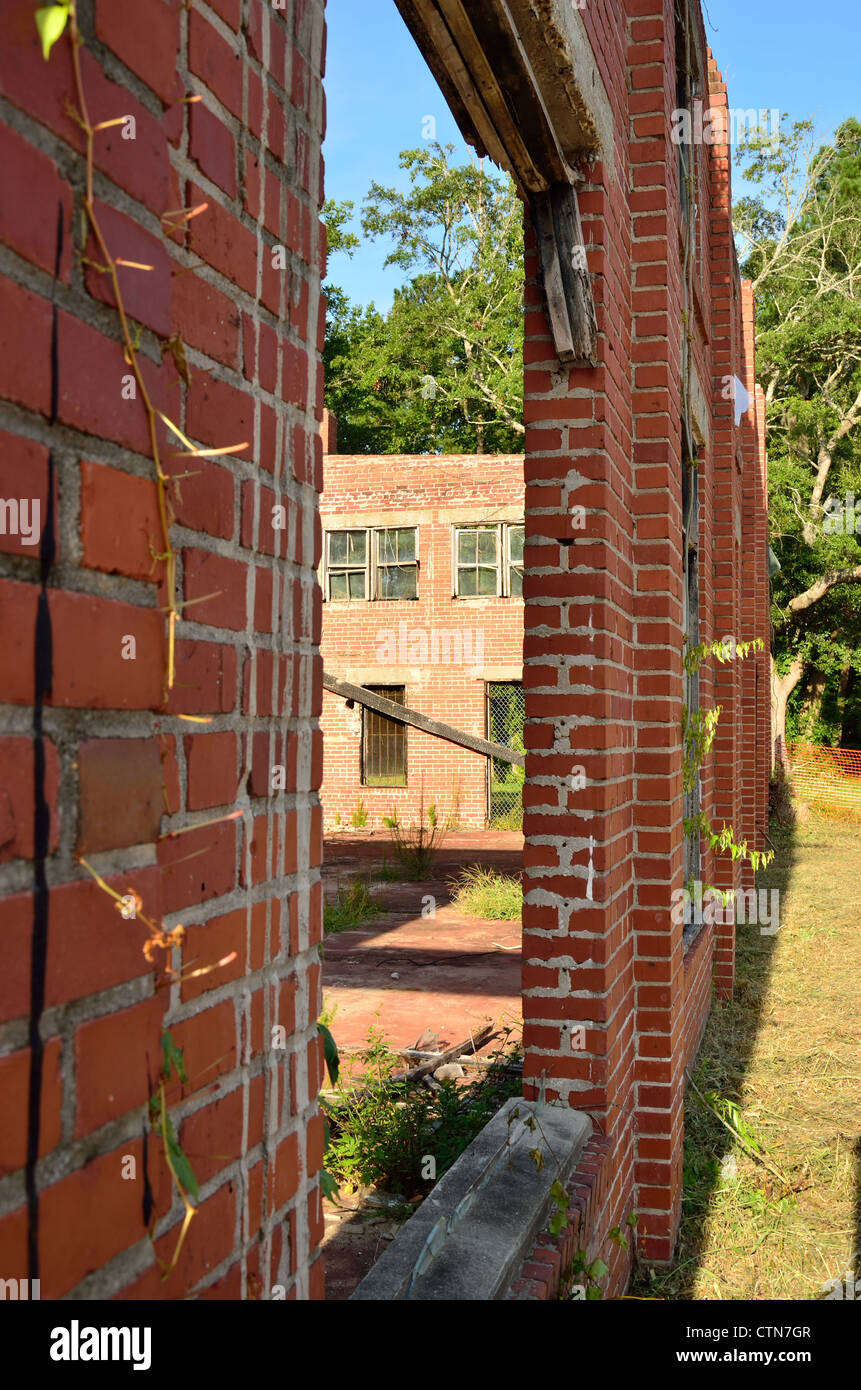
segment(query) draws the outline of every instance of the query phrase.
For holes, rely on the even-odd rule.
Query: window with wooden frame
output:
[[[323,587],[324,599],[334,602],[346,602],[360,600],[415,600],[418,596],[418,527],[403,527],[360,528],[328,531],[325,535]]]
[[[703,109],[702,92],[697,46],[688,19],[688,11],[677,0],[675,18],[676,110],[688,112],[687,138],[680,141],[678,147],[679,190],[680,204],[680,233],[688,254],[691,260],[697,261],[701,231],[697,224],[703,221],[698,215],[698,187],[702,170],[703,125],[707,112]]]
[[[455,527],[453,534],[453,595],[458,598],[481,597],[522,597],[524,523],[479,523],[474,525]]]
[[[368,557],[368,534],[365,529],[355,530],[331,531],[326,534],[325,558],[326,572],[325,597],[333,601],[367,600],[369,587]]]
[[[365,706],[363,710],[362,764],[361,775],[362,784],[368,786],[407,786],[407,765],[406,726],[395,721]],[[406,702],[404,686],[367,686],[370,692],[404,706]]]
[[[378,528],[374,533],[376,549],[376,574],[375,597],[381,600],[415,600],[418,596],[418,578],[417,528],[413,527]]]
[[[682,533],[683,613],[684,633],[690,649],[699,644],[699,560],[698,551],[699,529],[699,483],[697,447],[682,420]],[[685,888],[690,891],[692,883],[699,881],[702,870],[699,830],[685,836],[684,861]],[[700,707],[698,670],[684,672],[684,702],[688,718],[696,717]],[[701,788],[699,773],[694,786],[684,794],[683,812],[684,818],[697,818],[701,809]],[[689,924],[685,929],[685,940],[688,945],[700,928],[695,924]]]
[[[687,131],[692,137],[694,114],[689,77],[687,26],[677,10],[675,30],[676,88],[676,109],[688,113]],[[692,160],[692,150],[688,139],[681,139],[678,146],[679,193],[683,236],[687,239],[689,215]]]

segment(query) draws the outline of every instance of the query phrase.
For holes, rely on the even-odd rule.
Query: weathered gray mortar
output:
[[[309,896],[321,868],[309,869],[308,825],[319,794],[307,789],[311,760],[311,730],[319,729],[307,661],[297,715],[255,717],[242,712],[243,664],[250,649],[314,654],[308,638],[291,645],[292,593],[283,609],[280,583],[275,583],[273,632],[256,634],[250,616],[244,632],[230,633],[185,618],[180,636],[229,645],[238,653],[234,711],[212,717],[206,732],[289,728],[297,737],[297,793],[281,793],[274,808],[270,798],[249,798],[243,775],[237,800],[245,825],[266,809],[279,821],[279,856],[284,855],[284,812],[297,810],[300,835],[297,871],[248,888],[240,886],[193,909],[193,921],[202,924],[230,910],[298,893],[299,951],[288,963],[301,984],[296,1003],[298,1024],[287,1051],[238,1056],[235,1070],[218,1078],[225,1089],[243,1090],[243,1126],[247,1119],[249,1081],[273,1066],[289,1076],[289,1058],[296,1058],[296,1111],[284,1103],[276,1130],[203,1187],[206,1196],[230,1180],[247,1185],[247,1169],[293,1125],[302,1137],[316,1098],[309,1095],[306,1047],[316,1034],[315,1020],[309,1017],[307,970],[320,959],[317,946],[309,947]],[[231,556],[241,549],[241,486],[256,483],[255,514],[260,514],[260,483],[275,488],[275,501],[288,503],[291,519],[274,558],[258,552],[255,560],[289,582],[299,580],[306,610],[318,580],[311,568],[316,494],[291,475],[290,429],[296,424],[315,430],[313,366],[306,407],[285,403],[278,397],[283,369],[280,353],[274,402],[255,380],[244,379],[242,362],[233,370],[187,345],[189,366],[241,388],[258,416],[264,401],[278,412],[278,456],[285,461],[277,482],[255,462],[232,458],[234,539],[230,542],[174,524],[173,544]],[[79,463],[82,458],[152,480],[152,460],[115,443],[48,420],[10,402],[1,402],[0,427],[54,449],[60,495],[56,521],[61,552],[52,572],[52,587],[155,608],[157,597],[153,583],[81,568]],[[49,708],[45,710],[45,732],[57,746],[60,762],[61,839],[45,866],[50,887],[88,877],[74,859],[77,840],[77,749],[89,737],[152,737],[155,728],[175,734],[183,805],[188,782],[181,736],[198,730],[176,718],[144,710],[104,711]],[[79,1140],[74,1139],[74,1031],[79,1024],[129,1006],[152,994],[151,976],[142,977],[44,1012],[41,1036],[63,1036],[63,1137],[57,1149],[37,1164],[37,1183],[41,1189],[79,1167],[83,1161],[139,1137],[145,1106]],[[69,285],[59,282],[6,247],[0,247],[0,273],[118,342],[116,311],[89,296],[81,269],[73,258]],[[85,170],[81,156],[54,132],[0,95],[0,118],[54,160],[76,194],[73,229],[77,237]],[[286,955],[270,961],[271,908],[267,908],[266,964],[251,976],[182,1004],[173,985],[166,1023],[192,1017],[222,999],[233,998],[237,1040],[251,993],[285,974]],[[299,187],[293,162],[293,130],[298,123],[310,138],[312,163],[320,148],[322,93],[317,89],[310,119],[291,108],[288,91],[283,113],[289,130],[284,174],[264,145],[259,150],[260,166],[276,172],[285,186],[310,207],[314,227],[316,184],[308,195]],[[79,0],[79,16],[87,47],[107,73],[158,118],[163,110],[157,96],[95,37],[93,0]],[[66,1298],[107,1298],[152,1263],[145,1238],[87,1277]],[[186,67],[189,14],[183,7],[177,67],[187,91],[204,89],[204,99],[236,137],[240,182],[247,139],[247,90],[241,122]],[[97,168],[94,172],[95,194],[157,236],[164,230],[161,220]],[[154,845],[140,845],[87,856],[104,877],[156,862]],[[226,42],[239,47],[245,64],[263,78],[264,126],[271,93],[268,78],[268,46],[262,63],[248,54],[243,30],[237,35],[211,10],[206,18]],[[212,200],[228,207],[231,202],[188,157],[187,130],[170,159],[181,180],[194,179]],[[313,365],[319,290],[313,253],[309,267],[288,247],[288,265],[309,283],[308,351]],[[323,7],[317,1],[309,7],[297,46],[317,72],[323,31]],[[292,1203],[298,1215],[299,1297],[307,1297],[305,1200],[316,1179],[304,1176]],[[245,312],[292,338],[288,321],[234,285],[230,295]],[[32,863],[20,860],[0,867],[0,896],[32,889]],[[37,558],[2,554],[0,576],[34,584],[38,576]],[[240,1257],[244,1276],[248,1233],[242,1237],[243,1199],[237,1201],[237,1237],[230,1255],[201,1282],[211,1285]],[[171,257],[221,289],[225,278],[187,249],[173,246]],[[33,716],[27,707],[5,707],[3,733],[30,737]],[[0,1057],[27,1044],[26,1019],[0,1025]],[[0,1213],[22,1204],[23,1174],[0,1180]],[[155,332],[142,328],[140,354],[158,365],[163,352]],[[163,818],[163,830],[194,824],[213,815],[208,811]],[[173,1111],[176,1123],[211,1098],[190,1097]],[[256,222],[241,208],[235,214],[265,244],[261,214]],[[181,1211],[178,1201],[158,1225],[157,1236],[176,1222]],[[270,1037],[270,993],[264,993],[264,1041]],[[189,908],[165,916],[167,926],[191,919]],[[253,613],[254,566],[248,567],[248,614]],[[282,1269],[289,1270],[290,1256],[284,1227]],[[237,845],[237,863],[248,860],[247,840]],[[301,518],[302,564],[297,562]]]

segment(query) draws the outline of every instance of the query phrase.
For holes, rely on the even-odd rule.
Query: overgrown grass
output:
[[[521,1094],[521,1076],[508,1066],[521,1055],[510,1049],[496,1053],[494,1065],[481,1072],[476,1081],[459,1086],[453,1081],[442,1082],[436,1094],[416,1083],[390,1082],[391,1074],[404,1066],[404,1061],[391,1051],[384,1034],[373,1027],[369,1030],[367,1050],[348,1061],[349,1075],[340,1081],[335,1099],[325,1101],[331,1139],[326,1158],[327,1168],[339,1182],[352,1187],[372,1185],[410,1200],[422,1198],[468,1146],[506,1099]]]
[[[453,880],[449,885],[452,891],[452,904],[464,914],[490,920],[519,920],[522,914],[523,896],[522,883],[519,877],[509,876],[480,865],[470,865],[462,870],[457,879]]]
[[[372,866],[368,872],[369,881],[386,882],[396,882],[401,880],[401,874],[396,866],[391,865],[384,859],[381,864]]]
[[[427,821],[422,798],[419,809],[418,820],[406,826],[399,820],[397,809],[393,809],[391,816],[383,816],[383,822],[389,831],[392,851],[404,879],[411,881],[422,881],[429,876],[439,848],[447,832],[448,823],[440,822],[435,804],[431,803],[427,810]]]
[[[377,916],[383,910],[370,891],[368,881],[362,877],[357,877],[345,887],[338,886],[337,896],[334,902],[326,904],[324,908],[324,930],[326,935],[358,927]]]
[[[813,817],[793,830],[771,824],[778,857],[758,878],[759,886],[780,889],[780,929],[776,936],[762,936],[757,925],[737,926],[737,974],[734,1000],[727,1004],[715,1003],[694,1072],[685,1107],[686,1131],[682,1225],[672,1268],[637,1273],[633,1292],[672,1299],[820,1299],[827,1283],[852,1266],[859,1244],[859,1173],[861,1121],[861,1021],[858,1009],[861,945],[857,916],[857,884],[861,875],[861,838],[854,828]],[[641,1215],[640,1228],[648,1227],[648,1214]]]

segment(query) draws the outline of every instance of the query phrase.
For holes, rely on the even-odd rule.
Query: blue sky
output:
[[[437,140],[455,145],[457,160],[466,160],[470,153],[393,0],[328,0],[326,184],[327,198],[354,200],[357,215],[372,180],[406,189],[410,180],[397,168],[400,150],[423,145],[422,124],[427,116],[435,117]],[[825,138],[850,114],[861,118],[858,68],[861,49],[861,0],[821,0],[813,6],[806,0],[707,0],[704,8],[708,38],[728,85],[730,107],[779,108],[795,119],[814,117],[818,133]],[[383,269],[386,242],[364,242],[350,261],[342,254],[332,258],[329,275],[354,301],[387,309],[403,273],[397,268]]]

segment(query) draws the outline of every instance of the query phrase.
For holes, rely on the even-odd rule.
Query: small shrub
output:
[[[339,885],[335,901],[324,906],[324,930],[327,935],[361,926],[379,914],[382,909],[371,893],[366,879],[358,877],[342,889]]]
[[[352,826],[357,829],[363,828],[367,823],[368,817],[366,808],[362,799],[359,798],[350,818]]]
[[[410,881],[419,881],[426,878],[435,859],[437,851],[446,833],[447,826],[439,822],[435,805],[431,803],[427,811],[427,825],[425,819],[424,806],[420,806],[418,823],[405,827],[399,821],[396,808],[389,817],[383,817],[383,822],[389,830],[393,851],[404,878]]]
[[[498,1053],[494,1065],[481,1073],[477,1081],[459,1088],[451,1081],[441,1083],[441,1090],[435,1095],[417,1083],[390,1082],[391,1073],[404,1065],[400,1058],[390,1050],[383,1032],[371,1028],[361,1061],[367,1068],[358,1082],[360,1089],[353,1095],[342,1079],[337,1098],[327,1105],[331,1136],[326,1165],[339,1181],[355,1186],[372,1184],[407,1198],[426,1195],[435,1180],[422,1175],[428,1155],[435,1159],[436,1181],[445,1173],[509,1096],[521,1095],[521,1077],[509,1067],[515,1055]]]
[[[505,875],[480,865],[470,865],[461,871],[457,879],[451,882],[452,903],[466,915],[493,920],[519,920],[522,914],[523,896],[522,883],[519,877]]]

